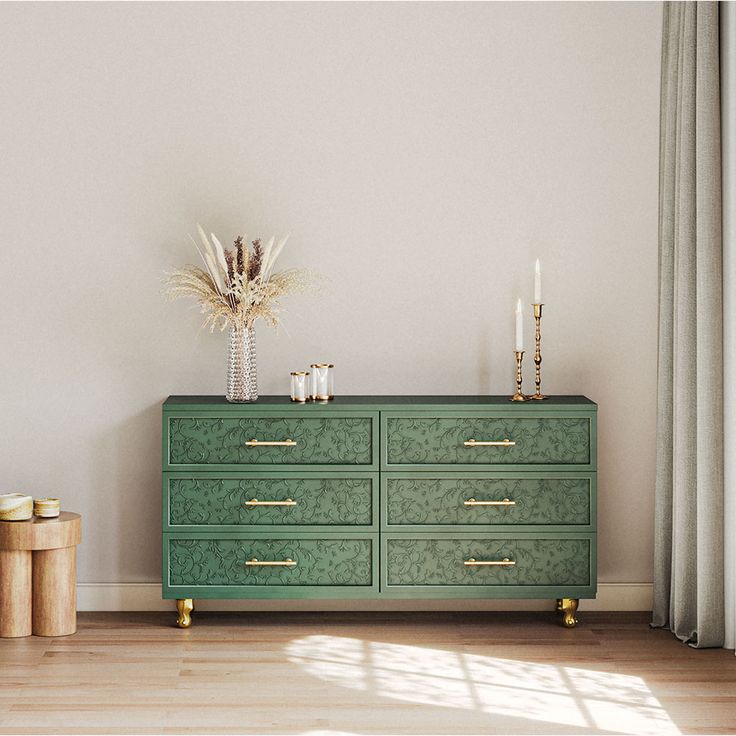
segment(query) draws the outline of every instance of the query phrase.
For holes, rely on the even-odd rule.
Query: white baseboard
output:
[[[289,601],[277,600],[241,600],[237,601],[197,600],[197,610],[204,611],[407,611],[427,610],[446,611],[478,610],[497,611],[548,611],[551,603],[547,600],[431,600],[423,601],[377,600],[373,601],[345,600],[319,600]],[[173,601],[161,599],[161,585],[153,583],[82,583],[78,585],[78,611],[173,611]],[[652,583],[601,583],[598,587],[598,597],[594,600],[582,600],[579,607],[583,611],[652,611]]]

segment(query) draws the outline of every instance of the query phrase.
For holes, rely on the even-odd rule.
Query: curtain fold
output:
[[[724,2],[720,7],[721,97],[722,178],[723,190],[723,253],[724,317],[724,442],[726,448],[736,448],[736,293],[734,289],[736,285],[736,5]],[[726,452],[724,459],[724,525],[726,629],[725,646],[733,649],[736,645],[736,452]]]
[[[668,627],[680,638],[700,648],[724,645],[723,471],[723,376],[719,44],[719,10],[717,2],[678,2],[664,4],[660,133],[659,275],[658,417],[653,626]]]

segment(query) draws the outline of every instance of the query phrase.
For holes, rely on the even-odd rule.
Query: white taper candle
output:
[[[541,276],[540,260],[536,259],[535,267],[534,286],[534,304],[542,304]]]
[[[520,297],[517,301],[516,312],[516,331],[515,350],[518,352],[523,351],[523,327],[522,304]]]

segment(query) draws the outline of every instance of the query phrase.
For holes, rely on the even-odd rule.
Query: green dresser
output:
[[[194,598],[306,599],[555,598],[565,626],[574,627],[578,599],[596,596],[596,404],[581,396],[563,396],[541,402],[511,403],[507,397],[338,397],[329,403],[293,404],[285,397],[263,397],[251,404],[229,404],[221,397],[171,396],[163,405],[163,597],[177,599],[180,627],[190,626]]]

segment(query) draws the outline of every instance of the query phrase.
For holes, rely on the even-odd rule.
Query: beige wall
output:
[[[293,232],[282,266],[309,265],[328,277],[319,299],[293,298],[280,334],[258,330],[261,393],[286,393],[288,371],[322,358],[335,362],[340,393],[509,393],[512,389],[512,308],[517,295],[531,300],[533,259],[542,258],[545,281],[545,390],[556,393],[584,393],[600,403],[600,579],[611,582],[651,580],[656,326],[658,99],[661,7],[657,4],[459,4],[0,4],[0,239],[0,376],[0,489],[58,496],[86,517],[79,578],[87,582],[135,582],[160,580],[160,401],[170,393],[223,393],[225,336],[198,332],[200,315],[183,303],[168,304],[160,297],[161,272],[195,257],[186,238],[199,220],[221,236]]]

